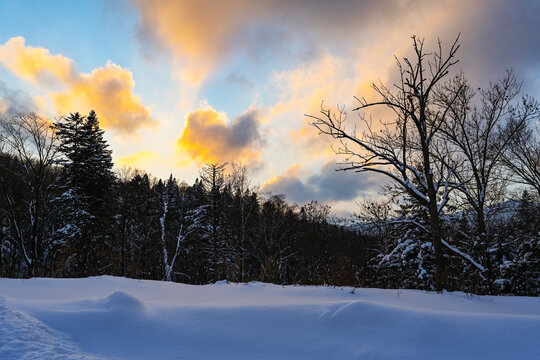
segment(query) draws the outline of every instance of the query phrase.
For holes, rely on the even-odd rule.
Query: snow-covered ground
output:
[[[281,286],[260,283],[195,286],[182,284],[109,277],[82,279],[0,279],[0,359],[264,359],[536,359],[540,359],[540,298],[472,296],[460,293],[438,294],[409,290],[356,289],[354,293],[345,288]]]

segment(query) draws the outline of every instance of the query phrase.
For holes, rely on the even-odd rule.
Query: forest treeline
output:
[[[201,168],[199,177],[192,186],[171,176],[165,181],[140,171],[125,170],[114,173],[111,155],[95,112],[90,112],[86,117],[76,112],[53,123],[36,114],[18,114],[1,117],[0,187],[0,277],[81,277],[107,274],[134,278],[174,281],[195,284],[204,284],[226,279],[234,282],[261,281],[282,284],[316,284],[363,287],[435,289],[434,278],[436,257],[429,231],[429,216],[427,208],[410,196],[391,196],[391,200],[366,201],[360,205],[356,224],[341,224],[330,217],[330,207],[313,201],[301,206],[288,203],[282,195],[262,195],[250,184],[245,166],[208,163]],[[485,210],[485,234],[478,231],[476,212],[468,206],[455,206],[441,216],[442,232],[445,249],[447,289],[476,293],[538,295],[540,288],[540,230],[538,197],[533,188],[523,191],[509,178],[489,188]]]
[[[1,234],[0,277],[81,277],[107,274],[142,279],[170,280],[196,284],[203,284],[225,279],[232,281],[261,281],[277,283],[328,284],[359,285],[362,270],[367,264],[367,250],[370,238],[329,222],[329,207],[313,201],[303,206],[288,204],[282,195],[262,196],[251,186],[244,167],[235,165],[207,164],[200,170],[200,177],[191,186],[170,176],[167,180],[156,179],[144,172],[124,170],[117,174],[112,173],[111,153],[106,144],[95,113],[87,115],[72,114],[52,124],[35,114],[20,114],[2,119],[3,151],[0,157],[0,178],[2,189],[0,204]]]

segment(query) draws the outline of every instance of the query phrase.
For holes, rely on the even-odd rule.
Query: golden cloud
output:
[[[132,132],[140,126],[147,125],[154,125],[155,122],[151,115],[151,109],[142,105],[141,99],[132,93],[135,85],[131,72],[115,64],[108,62],[106,67],[97,69],[88,74],[81,74],[76,81],[70,82],[68,91],[59,93],[51,94],[53,103],[58,111],[63,114],[76,110],[84,112],[94,109],[99,115],[101,125],[105,128],[113,128],[127,133]]]
[[[199,1],[138,1],[134,1],[141,14],[141,26],[140,33],[142,37],[165,43],[172,48],[177,58],[181,60],[182,71],[180,75],[183,80],[196,85],[201,82],[215,66],[218,57],[228,43],[235,22],[234,17],[228,15],[233,4],[226,2],[215,2],[209,7],[207,3]]]
[[[17,75],[34,83],[69,82],[75,80],[78,76],[75,66],[72,60],[61,55],[54,55],[50,54],[49,50],[41,47],[26,46],[24,38],[19,36],[10,39],[4,44],[0,46],[0,62],[7,68]]]
[[[252,58],[271,53],[278,57],[298,55],[298,59],[315,58],[320,48],[332,48],[335,44],[342,53],[340,45],[347,41],[353,47],[362,47],[365,51],[365,45],[387,46],[388,37],[398,33],[403,40],[403,34],[428,34],[445,24],[456,23],[455,18],[443,14],[461,15],[464,9],[472,9],[470,1],[460,0],[447,7],[446,0],[422,0],[413,2],[397,0],[384,1],[372,0],[356,1],[344,0],[303,2],[282,0],[259,1],[243,0],[220,1],[216,0],[201,1],[197,0],[172,1],[168,0],[130,0],[140,14],[139,29],[139,38],[146,42],[145,47],[169,48],[180,61],[182,78],[195,84],[206,78],[211,71],[227,62],[230,56]]]
[[[260,118],[256,110],[250,110],[228,123],[222,115],[210,108],[206,110],[198,110],[188,114],[185,126],[177,142],[177,149],[180,156],[187,154],[191,160],[201,163],[209,162],[213,163],[220,162],[239,162],[252,165],[258,162],[259,156],[259,147],[264,144],[259,132]]]
[[[301,175],[304,175],[308,173],[300,167],[302,166],[298,163],[295,163],[289,167],[285,172],[279,175],[277,175],[265,181],[261,187],[261,191],[268,191],[268,188],[273,184],[275,184],[281,181],[285,178],[293,177],[297,178]]]
[[[78,73],[72,60],[61,55],[50,54],[49,50],[39,47],[26,46],[24,37],[16,37],[7,41],[4,45],[0,45],[0,63],[17,75],[34,83],[49,85],[54,81],[63,85],[68,89],[64,91],[52,93],[48,95],[57,111],[62,114],[73,112],[85,113],[93,109],[97,112],[101,124],[104,128],[117,130],[126,133],[133,132],[142,126],[151,126],[157,124],[151,114],[151,109],[143,105],[139,96],[133,94],[135,84],[132,74],[129,70],[110,62],[103,68],[94,69],[90,74]]]
[[[295,119],[294,127],[289,132],[291,142],[309,159],[326,158],[334,154],[331,148],[333,138],[326,136],[319,136],[317,131],[310,123],[310,119],[306,118],[304,114],[318,115],[321,109],[321,104],[324,99],[324,108],[337,105],[345,102],[352,103],[353,97],[359,90],[368,97],[371,93],[362,90],[370,90],[363,78],[368,75],[366,71],[361,76],[342,58],[331,54],[327,54],[316,61],[302,65],[294,69],[272,73],[271,80],[278,90],[280,100],[271,108],[270,115],[276,122],[282,119]]]
[[[117,158],[115,162],[118,165],[131,167],[136,168],[145,168],[149,165],[158,162],[163,163],[164,161],[159,153],[151,151],[141,151],[136,153],[121,157]]]
[[[246,0],[216,1],[206,1],[190,0],[180,1],[156,0],[151,2],[142,0],[131,0],[140,13],[139,36],[149,44],[160,47],[164,45],[174,53],[176,60],[180,62],[180,76],[182,80],[193,85],[199,84],[208,77],[211,72],[227,61],[227,56],[234,52],[234,48],[250,48],[243,55],[257,49],[249,44],[263,47],[262,41],[253,38],[253,34],[249,34],[248,27],[252,24],[257,24],[257,19],[263,19],[275,5],[268,2],[261,2]]]

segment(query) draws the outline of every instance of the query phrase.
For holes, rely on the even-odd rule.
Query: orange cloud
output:
[[[163,163],[164,161],[159,153],[150,151],[141,151],[136,153],[121,157],[117,158],[115,162],[117,165],[121,165],[136,168],[145,168],[150,164],[158,162]]]
[[[259,132],[260,118],[256,110],[249,110],[241,116],[227,123],[221,114],[210,108],[206,110],[198,110],[188,114],[185,126],[177,142],[177,149],[180,156],[186,154],[191,159],[201,163],[208,162],[240,162],[253,165],[259,161],[259,147],[264,144]]]
[[[241,29],[239,20],[244,14],[245,6],[250,2],[240,1],[227,2],[219,1],[210,4],[202,1],[171,1],[159,0],[150,2],[134,0],[133,2],[138,8],[141,14],[141,27],[139,33],[142,38],[164,43],[170,47],[181,62],[182,70],[180,74],[183,80],[193,84],[197,84],[204,80],[217,64],[219,56],[223,54],[233,37]]]
[[[24,38],[19,36],[9,39],[4,45],[0,45],[0,63],[17,75],[34,83],[70,82],[74,80],[78,77],[75,66],[72,60],[61,55],[54,55],[50,54],[49,50],[41,47],[26,46]]]
[[[48,85],[54,82],[64,85],[67,89],[60,92],[52,93],[48,95],[57,111],[61,114],[76,112],[86,113],[92,109],[96,111],[104,128],[117,130],[126,133],[133,132],[142,126],[151,126],[157,124],[151,114],[151,109],[143,105],[141,99],[133,93],[135,85],[132,74],[129,70],[109,62],[102,68],[95,69],[89,74],[77,73],[74,61],[61,55],[50,54],[49,50],[39,47],[26,46],[24,37],[16,37],[7,41],[4,45],[0,45],[0,63],[17,75],[34,83]]]
[[[139,38],[146,42],[145,47],[169,48],[180,61],[182,78],[193,83],[198,83],[203,80],[214,70],[228,61],[230,56],[267,59],[269,52],[279,57],[290,56],[300,59],[315,58],[321,48],[330,48],[336,45],[339,52],[346,52],[339,45],[347,42],[351,47],[363,47],[369,43],[385,47],[389,35],[400,34],[427,34],[444,24],[457,22],[449,14],[462,16],[464,9],[469,10],[475,6],[469,1],[461,0],[452,2],[452,6],[447,6],[447,0],[420,0],[415,2],[396,0],[382,1],[372,0],[356,1],[344,0],[303,2],[299,1],[275,0],[264,1],[238,0],[221,1],[217,0],[185,0],[181,1],[159,0],[129,0],[140,13]]]
[[[273,184],[275,184],[279,182],[284,178],[293,177],[299,177],[302,175],[304,175],[308,173],[302,169],[300,163],[296,163],[291,166],[283,173],[279,175],[277,175],[265,181],[261,187],[262,191],[268,191],[268,188]]]
[[[273,72],[271,79],[279,94],[279,100],[270,111],[270,115],[275,122],[291,119],[295,120],[292,128],[289,133],[291,143],[298,147],[307,159],[326,158],[334,154],[331,148],[334,139],[328,136],[319,136],[317,130],[309,124],[313,119],[306,118],[303,114],[319,115],[323,99],[325,108],[331,107],[335,111],[335,105],[346,105],[347,110],[354,104],[353,95],[359,94],[368,97],[373,95],[368,78],[374,74],[365,70],[361,72],[343,58],[328,53],[316,61],[307,64],[303,64],[296,68],[279,72]]]
[[[75,111],[86,112],[93,108],[98,114],[103,128],[112,128],[129,133],[144,125],[154,125],[155,122],[151,115],[151,109],[142,105],[141,99],[132,93],[135,85],[131,72],[109,61],[105,67],[96,69],[88,74],[81,74],[76,81],[70,82],[68,91],[59,93],[51,94],[53,103],[58,111],[63,114]]]

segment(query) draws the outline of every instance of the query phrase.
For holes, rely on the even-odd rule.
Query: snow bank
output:
[[[78,359],[97,360],[101,358],[83,352],[63,334],[53,330],[34,318],[7,306],[4,298],[0,298],[0,359],[25,359],[29,360],[33,359],[38,360],[44,359],[73,360]]]
[[[154,281],[141,281],[111,277],[81,279],[36,279],[24,280],[0,279],[0,359],[409,359],[540,359],[540,299],[521,297],[481,297],[458,293],[437,294],[410,290],[357,289],[353,294],[349,289],[319,287],[281,286],[260,283],[195,286]]]

